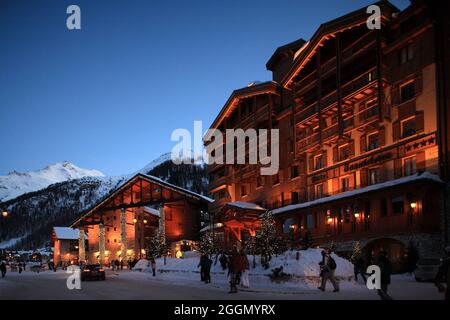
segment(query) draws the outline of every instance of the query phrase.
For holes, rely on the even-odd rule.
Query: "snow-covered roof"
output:
[[[77,229],[73,229],[69,227],[55,227],[53,228],[56,238],[59,240],[78,240],[79,238],[79,230]],[[85,237],[87,238],[86,234]]]
[[[160,213],[158,209],[157,211],[157,209],[146,206],[145,205],[144,210],[145,212],[149,213],[158,217],[160,216]]]
[[[290,205],[276,209],[272,210],[272,214],[275,215],[294,210],[301,209],[313,206],[347,198],[359,195],[370,192],[376,191],[387,188],[397,186],[403,184],[424,180],[433,181],[433,182],[442,183],[442,180],[436,175],[428,172],[424,172],[413,175],[381,183],[350,191],[341,193],[331,196],[318,199],[311,201],[298,204]]]
[[[248,210],[255,210],[264,211],[268,210],[254,203],[248,202],[236,201],[234,202],[229,202],[228,201],[227,206],[230,206]]]

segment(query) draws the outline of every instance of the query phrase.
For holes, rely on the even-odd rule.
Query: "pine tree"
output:
[[[197,245],[197,249],[201,254],[205,254],[209,256],[214,254],[218,252],[218,248],[217,243],[214,237],[214,235],[212,231],[207,231],[201,236],[200,240]]]
[[[267,265],[271,258],[273,254],[279,254],[283,246],[283,241],[277,234],[275,221],[270,211],[268,211],[263,214],[261,224],[261,228],[257,232],[255,242],[256,240],[256,249],[258,253],[262,255],[262,259]]]
[[[361,257],[361,248],[359,240],[354,242],[353,251],[350,260],[354,265]]]
[[[146,249],[148,253],[148,256],[150,256],[154,258],[158,258],[164,256],[166,256],[168,249],[168,247],[165,241],[163,234],[158,230],[155,235],[150,238],[147,242],[146,245]]]

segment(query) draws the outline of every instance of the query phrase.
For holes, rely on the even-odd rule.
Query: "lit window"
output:
[[[416,157],[411,157],[404,160],[404,176],[407,176],[412,175],[416,173]]]
[[[401,86],[400,89],[400,98],[402,103],[411,99],[414,98],[415,94],[415,84],[413,80],[412,82],[410,82]]]
[[[381,182],[380,175],[380,169],[378,168],[372,168],[374,169],[370,169],[368,173],[368,181],[370,185],[372,185],[377,184]]]
[[[339,149],[339,161],[342,161],[348,159],[350,156],[350,146],[351,145],[347,144],[343,146],[340,146]]]
[[[416,121],[415,117],[411,117],[413,118],[410,118],[401,122],[402,130],[402,138],[405,138],[416,134]]]
[[[299,173],[298,166],[292,166],[291,169],[291,178],[295,178],[299,176]]]

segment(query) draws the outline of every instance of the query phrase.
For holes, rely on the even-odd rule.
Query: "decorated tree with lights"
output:
[[[252,264],[253,268],[256,268],[256,255],[258,255],[259,254],[256,240],[257,239],[256,236],[252,236],[246,240],[244,248],[246,254],[252,255],[253,257]]]
[[[256,236],[256,248],[257,252],[261,255],[262,264],[267,268],[273,254],[277,254],[281,252],[284,246],[284,242],[277,234],[275,221],[270,211],[266,211],[262,216],[261,224],[261,228],[257,231]]]
[[[210,256],[217,253],[219,251],[217,243],[215,239],[214,234],[212,231],[206,231],[201,237],[196,247],[198,251],[202,254],[204,254]]]
[[[165,236],[163,234],[160,230],[158,230],[155,235],[148,239],[146,243],[146,248],[149,256],[153,257],[154,258],[164,257],[166,256],[168,251],[168,247],[165,240]]]
[[[355,241],[354,244],[352,254],[350,260],[354,265],[361,257],[362,252],[361,250],[361,246],[359,241]]]

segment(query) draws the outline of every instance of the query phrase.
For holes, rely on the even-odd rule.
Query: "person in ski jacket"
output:
[[[332,284],[334,288],[334,292],[339,292],[339,286],[337,281],[335,277],[336,263],[329,253],[324,250],[321,252],[322,256],[322,260],[323,261],[319,262],[320,270],[321,284],[318,288],[319,290],[324,291],[325,291],[327,282],[329,279]]]
[[[381,288],[377,290],[379,295],[380,296],[382,300],[392,300],[392,299],[388,294],[388,286],[390,285],[391,281],[392,266],[390,261],[385,250],[380,250],[378,257],[377,265],[379,266],[381,273]]]
[[[445,248],[446,254],[446,256],[442,261],[435,279],[435,284],[440,292],[445,292],[445,300],[448,301],[450,300],[450,246],[449,246]],[[446,280],[446,286],[442,285],[442,280]]]
[[[0,265],[0,271],[2,275],[2,278],[5,278],[7,271],[6,265],[5,261],[2,261]]]
[[[153,276],[156,276],[156,262],[154,258],[151,258],[150,262],[151,264],[152,272]]]

